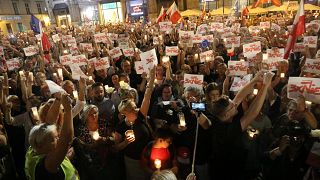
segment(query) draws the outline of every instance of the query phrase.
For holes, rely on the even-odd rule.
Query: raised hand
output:
[[[61,102],[64,108],[64,109],[68,111],[69,110],[71,110],[72,106],[72,101],[70,97],[66,94],[63,94],[61,97]]]

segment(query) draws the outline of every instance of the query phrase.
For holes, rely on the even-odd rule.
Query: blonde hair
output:
[[[121,114],[122,113],[129,107],[132,107],[132,103],[135,103],[133,99],[129,98],[127,99],[122,100],[118,106],[118,110]]]
[[[174,173],[170,170],[161,170],[163,171],[153,173],[152,178],[151,176],[151,180],[177,180],[177,179]]]
[[[55,124],[50,125],[50,124],[45,123],[41,123],[41,124],[36,125],[30,130],[29,137],[29,143],[31,147],[35,150],[36,150],[42,146],[48,136],[52,133],[58,130]]]
[[[88,105],[86,105],[83,110],[82,114],[80,116],[83,122],[87,121],[87,120],[90,110],[94,108],[97,109],[97,110],[99,113],[98,108],[96,105],[90,104]]]

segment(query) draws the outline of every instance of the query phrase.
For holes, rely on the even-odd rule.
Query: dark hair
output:
[[[165,87],[166,89],[167,87],[172,89],[172,85],[167,83],[165,83],[163,84],[159,87],[159,91],[157,92],[159,92],[158,97],[161,97],[162,95],[162,93]]]
[[[161,138],[162,139],[171,139],[173,136],[172,132],[168,129],[162,128],[157,129],[154,133],[154,138],[157,139]]]
[[[209,84],[206,89],[205,92],[206,95],[209,95],[210,92],[214,90],[218,90],[221,95],[222,89],[220,88],[222,87],[217,84],[217,83],[213,82]]]
[[[93,89],[97,87],[102,86],[103,88],[103,83],[99,82],[94,82],[96,83],[92,84],[91,88]]]
[[[217,101],[212,103],[212,114],[215,114],[216,116],[220,116],[224,111],[228,106],[230,102],[229,103],[229,98],[227,96],[223,96]]]

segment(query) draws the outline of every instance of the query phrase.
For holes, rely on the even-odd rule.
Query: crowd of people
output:
[[[320,179],[320,140],[315,134],[320,122],[320,105],[301,95],[293,99],[288,97],[287,86],[289,77],[304,77],[319,78],[320,74],[305,72],[304,65],[307,59],[320,60],[319,41],[319,29],[307,29],[305,36],[317,36],[317,48],[305,46],[302,51],[293,51],[288,59],[278,61],[275,69],[266,68],[264,56],[268,49],[285,48],[290,30],[287,26],[292,25],[293,19],[286,19],[278,31],[272,28],[253,30],[249,28],[246,18],[241,19],[228,17],[207,17],[209,18],[184,19],[179,23],[164,30],[155,22],[130,22],[114,24],[89,24],[81,26],[53,27],[43,27],[46,40],[39,40],[33,30],[8,36],[1,34],[1,46],[3,50],[0,66],[0,101],[1,105],[0,148],[0,179],[67,179],[83,179],[142,180],[153,179],[242,180],[274,179],[311,180]],[[209,25],[216,22],[223,23],[226,28],[237,24],[241,25],[226,34],[222,31],[212,31],[206,26],[201,36],[212,35],[213,39],[191,44],[179,36],[180,31],[197,31],[197,27],[204,24]],[[235,91],[229,89],[239,76],[232,75],[227,61],[250,61],[247,71],[253,77]],[[142,53],[155,49],[157,62],[138,75],[137,61],[143,61]],[[255,41],[261,41],[261,50],[252,57],[244,57],[243,45]],[[201,86],[185,86],[185,74],[203,75]],[[240,46],[231,49],[225,38],[240,36]],[[115,58],[112,50],[118,47],[123,50],[133,48],[132,55],[121,54]],[[259,25],[260,21],[270,21],[277,24],[276,17],[255,17],[254,25]],[[167,46],[178,46],[177,55],[167,56],[165,51]],[[63,58],[84,55],[85,64]],[[29,56],[24,47],[39,47],[36,53]],[[320,24],[320,19],[307,14],[306,23],[313,21]],[[210,50],[214,53],[203,61],[200,54]],[[95,63],[102,59],[108,65],[101,68]],[[102,33],[106,35],[101,42],[96,37]]]

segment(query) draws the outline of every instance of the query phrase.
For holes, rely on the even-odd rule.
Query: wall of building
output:
[[[46,13],[47,8],[45,0],[27,0],[23,1],[11,0],[7,0],[3,1],[4,0],[0,1],[0,7],[6,7],[4,8],[0,8],[0,28],[2,33],[7,34],[8,34],[8,30],[7,25],[11,27],[13,33],[16,33],[21,31],[30,30],[30,22],[31,16],[30,14],[34,14],[37,18],[44,22],[46,25],[50,25],[50,21],[49,17]],[[17,8],[18,13],[14,11],[13,3],[15,3]],[[30,13],[29,15],[25,4],[28,4],[29,6]],[[39,10],[37,4],[39,4]]]

